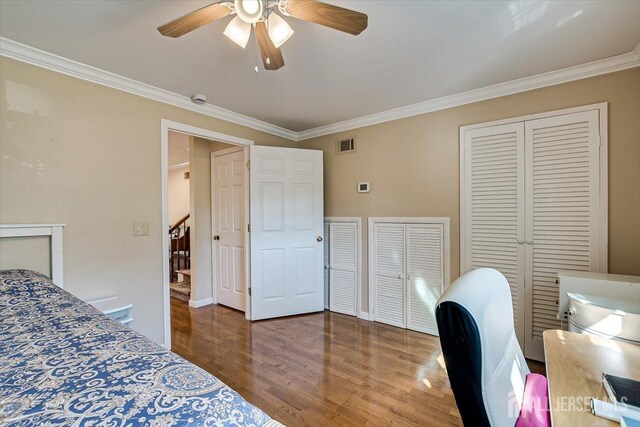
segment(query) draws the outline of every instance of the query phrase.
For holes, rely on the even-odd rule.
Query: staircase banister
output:
[[[186,215],[174,224],[169,230],[169,234],[171,234],[183,224],[187,221],[186,220],[190,218],[190,213],[189,213]]]

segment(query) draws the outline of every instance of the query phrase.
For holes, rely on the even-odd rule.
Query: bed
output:
[[[57,286],[44,275],[27,270],[6,270],[0,272],[0,425],[37,426],[41,425],[172,426],[281,426],[261,410],[251,404],[215,377],[118,322],[110,319],[94,308]]]

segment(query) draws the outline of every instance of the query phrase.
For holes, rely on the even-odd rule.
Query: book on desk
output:
[[[623,404],[632,409],[640,412],[640,381],[636,381],[631,379],[603,373],[603,386],[608,396],[612,403]]]

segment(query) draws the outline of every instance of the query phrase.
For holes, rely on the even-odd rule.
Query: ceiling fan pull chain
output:
[[[255,31],[255,24],[253,25],[254,29],[254,38],[256,54],[256,61],[254,69],[255,73],[259,73],[259,69],[258,64],[260,52],[259,54],[259,48],[257,39],[257,35]]]
[[[270,23],[269,19],[265,19],[265,26],[267,30],[267,34],[269,32],[270,24]],[[271,65],[271,62],[270,57],[267,57],[265,60],[266,65]]]

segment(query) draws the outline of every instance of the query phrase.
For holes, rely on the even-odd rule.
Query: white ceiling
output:
[[[0,5],[0,35],[28,45],[186,96],[203,92],[212,104],[295,131],[300,131],[520,78],[590,62],[632,51],[640,39],[640,1],[531,1],[527,0],[454,2],[450,1],[327,1],[369,14],[369,27],[357,37],[287,17],[296,34],[282,47],[286,66],[275,72],[253,72],[257,53],[252,42],[244,51],[222,34],[229,17],[176,39],[162,37],[155,27],[211,2],[196,0],[168,1],[27,1],[1,0]]]
[[[169,167],[173,167],[184,164],[189,162],[189,136],[186,134],[170,131],[168,139],[168,163]]]

